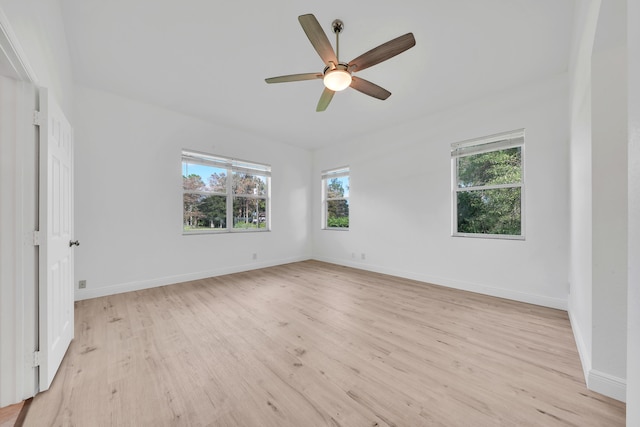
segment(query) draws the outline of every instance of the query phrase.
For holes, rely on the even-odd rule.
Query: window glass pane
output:
[[[517,187],[485,190],[477,190],[457,192],[457,210],[458,219],[457,233],[469,233],[515,235],[521,235],[521,189]]]
[[[212,166],[191,163],[183,161],[182,165],[183,185],[184,190],[193,191],[209,191],[226,193],[226,178],[227,170],[223,168]]]
[[[266,200],[246,197],[234,197],[233,204],[233,228],[238,229],[266,229],[267,225],[266,204]]]
[[[327,196],[328,199],[335,198],[345,198],[349,197],[349,175],[344,177],[334,178],[329,178],[326,186]]]
[[[209,190],[213,192],[222,193],[226,193],[227,191],[226,185],[227,181],[227,171],[224,169],[218,169],[210,175],[208,180]]]
[[[270,223],[268,215],[271,166],[264,164],[259,164],[190,151],[182,150],[183,197],[183,229],[186,234],[193,231],[239,231],[243,229],[268,230]]]
[[[255,175],[239,172],[233,172],[233,193],[239,195],[248,195],[267,196],[267,180],[266,176]]]
[[[521,147],[514,147],[512,148],[461,157],[457,157],[457,173],[458,177],[457,184],[458,188],[463,188],[489,185],[521,183]]]
[[[208,196],[185,193],[183,196],[183,231],[208,230],[226,227],[226,196],[220,196],[216,195]]]
[[[348,200],[328,200],[327,203],[327,227],[348,228],[349,226],[349,204]]]

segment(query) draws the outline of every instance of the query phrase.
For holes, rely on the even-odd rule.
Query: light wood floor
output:
[[[24,426],[296,426],[624,426],[626,405],[587,390],[566,312],[474,294],[313,261],[309,261],[79,302],[76,306],[76,335],[50,390],[35,396]]]
[[[15,426],[21,411],[25,403],[23,402],[6,407],[0,408],[0,427],[13,427]]]

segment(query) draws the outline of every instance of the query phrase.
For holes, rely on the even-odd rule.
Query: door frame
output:
[[[38,376],[34,361],[35,354],[38,344],[38,249],[33,239],[38,225],[38,130],[33,124],[33,109],[37,109],[37,78],[4,12],[0,7],[0,72],[4,76],[15,80],[18,90],[18,98],[16,104],[16,129],[15,138],[7,143],[15,156],[8,172],[13,178],[10,187],[12,195],[2,195],[3,200],[10,201],[13,208],[7,218],[2,217],[0,227],[5,230],[15,227],[8,239],[10,251],[2,259],[3,267],[10,271],[10,279],[0,281],[0,294],[9,299],[9,304],[4,303],[0,321],[3,325],[0,338],[3,347],[11,348],[0,367],[0,372],[4,383],[0,391],[0,407],[19,402],[35,395],[38,390]]]

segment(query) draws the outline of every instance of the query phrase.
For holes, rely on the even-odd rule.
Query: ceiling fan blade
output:
[[[370,50],[349,62],[349,69],[352,71],[358,72],[372,66],[389,59],[411,48],[416,44],[415,39],[412,33],[407,33]]]
[[[336,55],[328,38],[313,14],[308,14],[297,17],[302,27],[311,43],[322,59],[325,65],[329,65],[329,62],[338,63]]]
[[[275,77],[267,78],[265,79],[266,83],[279,83],[301,81],[307,80],[320,79],[324,76],[320,73],[305,73],[299,74],[287,75]]]
[[[327,88],[325,88],[318,102],[316,111],[318,112],[325,111],[332,99],[335,93],[335,92]]]
[[[361,78],[357,77],[353,77],[350,87],[363,93],[378,99],[385,100],[392,94],[385,89],[371,82]]]

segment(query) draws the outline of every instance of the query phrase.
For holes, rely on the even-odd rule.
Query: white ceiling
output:
[[[108,91],[222,124],[260,134],[281,142],[312,149],[344,141],[488,95],[566,71],[568,66],[575,0],[444,0],[346,1],[330,0],[315,3],[289,0],[223,2],[206,0],[61,0],[74,77],[79,84]],[[332,42],[331,23],[336,17],[344,21],[345,29],[340,38],[340,59],[347,61],[376,46],[407,32],[414,32],[416,46],[402,54],[361,72],[360,76],[392,91],[392,96],[384,102],[350,89],[336,94],[326,112],[316,113],[315,108],[323,88],[321,80],[266,85],[264,78],[279,75],[322,71],[323,64],[299,25],[297,16],[306,13],[314,14]]]

